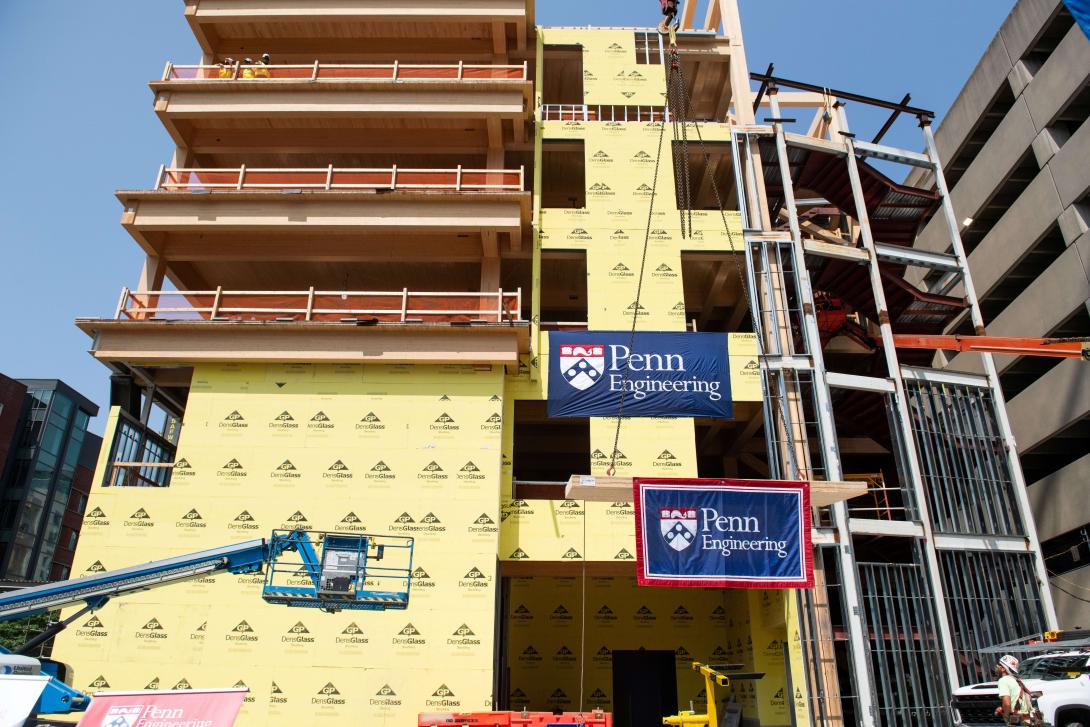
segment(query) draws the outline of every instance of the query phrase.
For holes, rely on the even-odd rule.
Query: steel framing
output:
[[[760,342],[770,474],[839,480],[843,475],[829,386],[867,391],[884,396],[903,486],[913,505],[901,522],[855,518],[845,502],[831,507],[831,536],[840,602],[848,632],[847,663],[837,667],[854,685],[854,709],[830,706],[825,697],[832,692],[841,700],[840,688],[822,684],[822,670],[814,666],[807,672],[812,720],[825,724],[829,715],[854,713],[859,725],[908,724],[921,720],[949,722],[946,704],[950,692],[980,667],[968,668],[956,658],[998,642],[1030,635],[1017,630],[1055,628],[1055,613],[992,356],[984,354],[986,376],[974,376],[900,365],[878,262],[892,262],[940,270],[963,282],[973,321],[979,334],[984,326],[931,132],[929,112],[903,106],[921,121],[927,153],[854,141],[842,104],[835,104],[828,139],[785,133],[777,95],[778,79],[768,77],[769,126],[735,126],[732,148],[743,223],[752,318]],[[789,144],[836,155],[846,164],[861,245],[843,247],[864,268],[874,298],[886,371],[877,378],[827,372],[804,255],[815,253],[813,241],[803,242],[788,157]],[[858,166],[866,156],[932,170],[954,250],[952,255],[923,254],[873,239]],[[911,563],[859,563],[856,556],[857,537],[900,538],[912,551]],[[1009,614],[986,620],[987,627],[966,632],[982,605],[1013,596],[1027,599],[1034,613],[1021,619]],[[789,233],[770,228],[765,169],[779,172]],[[963,509],[962,527],[951,527],[949,517],[932,512],[933,503],[943,498],[957,499]],[[1013,579],[1007,588],[963,572],[984,563]],[[813,595],[803,594],[803,629],[810,639],[820,639],[818,619],[805,611],[815,603]],[[772,131],[776,159],[762,160],[757,141]],[[918,397],[929,389],[943,392],[924,409]],[[961,458],[958,473],[949,466],[952,456]],[[997,515],[1004,505],[1010,514],[1005,521]]]

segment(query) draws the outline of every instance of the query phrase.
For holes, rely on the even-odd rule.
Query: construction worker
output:
[[[255,72],[254,61],[250,58],[245,58],[243,61],[243,66],[241,76],[244,79],[254,79],[256,76]]]
[[[995,673],[997,673],[1000,704],[995,711],[996,715],[1001,715],[1005,724],[1012,724],[1016,725],[1031,724],[1032,707],[1030,694],[1018,676],[1019,660],[1010,655],[1003,655],[995,666]]]
[[[229,79],[233,77],[235,60],[231,58],[225,58],[222,63],[219,64],[219,72],[218,74],[220,79]]]
[[[259,61],[259,64],[255,70],[255,77],[260,78],[270,78],[273,77],[269,68],[271,61],[270,55],[267,53],[263,53]]]

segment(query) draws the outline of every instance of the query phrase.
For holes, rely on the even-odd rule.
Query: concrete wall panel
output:
[[[1090,413],[1090,378],[1086,374],[1086,363],[1075,359],[1067,359],[1046,374],[1008,403],[1008,412],[1019,451],[1028,450]]]
[[[1076,24],[1070,30],[1026,89],[1023,98],[1027,101],[1030,111],[1039,130],[1045,128],[1087,81],[1090,76],[1090,41]]]
[[[1027,491],[1037,528],[1039,539],[1046,540],[1085,525],[1090,516],[1085,506],[1087,494],[1087,484],[1090,480],[1090,453],[1030,485]]]

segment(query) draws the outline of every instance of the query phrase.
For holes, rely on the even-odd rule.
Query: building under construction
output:
[[[368,0],[186,0],[184,16],[203,50],[199,64],[168,64],[151,86],[155,112],[178,148],[171,160],[149,160],[150,189],[119,191],[123,226],[147,256],[142,269],[123,279],[115,316],[77,321],[112,374],[109,420],[73,573],[94,572],[293,528],[413,535],[412,601],[407,611],[327,614],[270,607],[260,599],[261,577],[217,576],[112,602],[58,637],[54,655],[73,665],[80,689],[249,686],[240,724],[413,725],[420,711],[613,710],[618,725],[642,727],[707,698],[690,662],[735,663],[766,676],[729,687],[747,725],[947,723],[950,692],[991,672],[978,649],[1054,627],[1055,616],[995,367],[985,353],[980,376],[935,370],[918,336],[942,332],[962,315],[983,326],[926,110],[748,71],[736,0],[686,1],[675,41],[653,29],[658,6],[649,3],[648,28],[540,28],[529,0],[421,0],[389,6]],[[803,591],[650,588],[635,584],[633,506],[629,500],[574,499],[569,479],[615,475],[809,480],[816,492],[847,488],[855,497],[813,508],[815,588]],[[728,332],[734,418],[550,418],[547,413],[549,333],[568,330],[627,331]],[[892,123],[920,123],[923,153],[882,145],[883,129],[854,130],[850,111],[865,104],[887,109]],[[943,274],[963,284],[959,298],[927,292],[908,271]],[[917,229],[934,219],[951,252],[912,248]],[[929,172],[927,188],[897,183],[914,168]]]

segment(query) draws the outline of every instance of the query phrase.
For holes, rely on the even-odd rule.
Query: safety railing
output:
[[[384,168],[334,168],[270,169],[248,168],[244,165],[237,168],[170,168],[160,166],[154,190],[179,191],[210,190],[281,190],[285,189],[348,190],[457,191],[519,192],[524,190],[524,169],[466,169],[460,166],[446,169],[406,169],[395,166]]]
[[[422,292],[405,289],[397,291],[331,291],[312,288],[304,291],[245,291],[225,290],[221,287],[210,291],[122,290],[115,317],[119,320],[198,321],[250,321],[283,322],[308,321],[366,323],[372,322],[401,323],[438,323],[475,322],[500,323],[521,321],[522,296],[520,288],[513,292],[500,289],[493,292]]]
[[[407,82],[450,81],[507,81],[524,82],[528,80],[528,62],[515,65],[469,64],[464,63],[428,65],[420,64],[324,64],[317,61],[311,64],[283,65],[245,64],[238,62],[231,64],[178,65],[167,62],[161,81],[307,80],[353,80]]]
[[[664,114],[669,121],[669,111],[663,106],[563,104],[543,104],[541,108],[540,118],[544,121],[624,122],[662,122]]]

